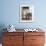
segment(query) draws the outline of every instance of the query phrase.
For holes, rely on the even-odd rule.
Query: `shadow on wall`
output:
[[[3,33],[4,32],[6,31],[2,30],[6,27],[5,26],[4,24],[0,24],[0,43],[2,43],[2,39]]]

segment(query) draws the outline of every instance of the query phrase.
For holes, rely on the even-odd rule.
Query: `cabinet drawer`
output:
[[[13,44],[4,44],[1,46],[16,46]]]
[[[23,36],[23,32],[4,32],[3,35],[6,36]]]
[[[32,46],[44,46],[44,44],[32,44]]]
[[[35,36],[44,36],[44,32],[26,32],[25,31],[24,36],[32,36],[30,35]]]
[[[19,40],[19,42],[23,41],[23,36],[4,36],[3,39],[3,43],[11,43],[18,42]]]
[[[12,44],[2,44],[2,46],[23,46],[23,44],[21,43],[17,44],[19,43],[16,44],[16,43]]]
[[[32,36],[32,43],[35,44],[43,44],[44,42],[44,36]]]

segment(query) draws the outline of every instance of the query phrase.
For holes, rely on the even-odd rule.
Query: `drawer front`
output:
[[[12,43],[10,44],[17,42],[22,42],[23,40],[23,36],[6,36],[4,37],[3,38],[3,43],[7,43],[5,44]]]
[[[23,46],[23,44],[2,44],[2,46]]]
[[[23,36],[23,32],[4,32],[3,35],[6,36]]]
[[[32,36],[32,44],[44,44],[44,36]]]
[[[24,36],[32,36],[30,35],[35,36],[44,36],[46,34],[43,32],[26,32],[25,31]]]
[[[2,46],[17,46],[14,44],[4,44],[3,42]]]
[[[45,46],[42,44],[32,44],[32,46]]]

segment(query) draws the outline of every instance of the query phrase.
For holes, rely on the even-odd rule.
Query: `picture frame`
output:
[[[20,22],[33,22],[34,20],[34,6],[32,5],[20,5],[20,14],[19,19],[20,17]]]

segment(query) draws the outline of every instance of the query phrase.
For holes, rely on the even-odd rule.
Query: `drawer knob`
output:
[[[31,40],[35,40],[37,39],[33,39]]]
[[[13,40],[13,38],[8,38],[11,40]]]

